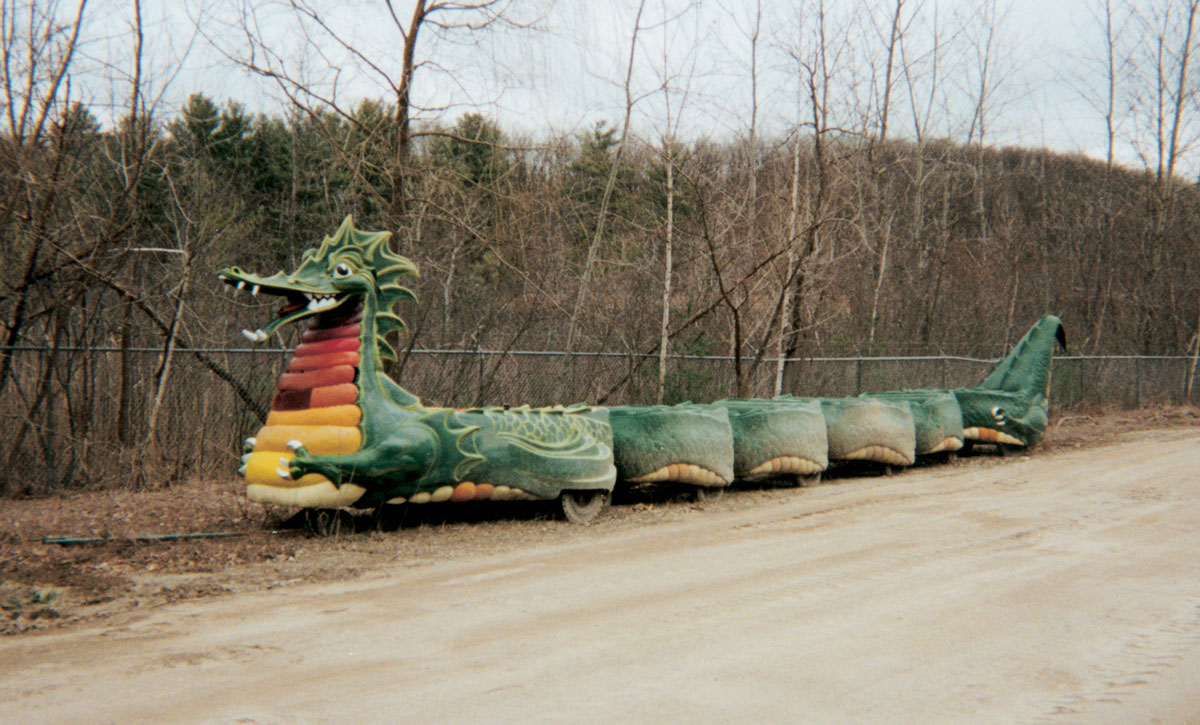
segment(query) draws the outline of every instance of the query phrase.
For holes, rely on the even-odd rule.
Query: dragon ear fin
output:
[[[389,312],[382,312],[375,315],[378,335],[383,336],[393,331],[407,332],[407,327],[404,321],[398,316]]]
[[[380,289],[384,294],[387,300],[387,305],[393,305],[402,301],[417,302],[417,296],[409,289],[393,283],[380,284]]]
[[[376,341],[379,358],[385,361],[393,361],[397,360],[397,355],[395,350],[392,345],[380,336]]]
[[[375,319],[376,323],[376,337],[379,348],[379,353],[381,358],[389,360],[397,359],[394,348],[385,339],[390,332],[396,331],[403,333],[407,331],[407,326],[401,318],[389,312],[376,313]]]

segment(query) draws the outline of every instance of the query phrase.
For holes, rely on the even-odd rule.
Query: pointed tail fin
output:
[[[1055,341],[1065,350],[1066,342],[1065,332],[1060,319],[1052,315],[1046,315],[1036,322],[1005,358],[999,363],[977,387],[1036,396],[1049,397],[1050,361]]]

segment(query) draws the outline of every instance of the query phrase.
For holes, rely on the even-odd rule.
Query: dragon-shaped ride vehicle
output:
[[[231,288],[284,299],[274,318],[259,329],[242,331],[253,343],[264,343],[280,327],[302,321],[308,324],[279,381],[265,425],[246,443],[241,467],[250,500],[315,509],[452,501],[555,500],[569,520],[586,524],[603,510],[618,479],[637,484],[681,484],[693,487],[701,500],[711,500],[737,477],[783,476],[798,482],[813,482],[831,461],[870,460],[889,466],[912,464],[917,456],[957,450],[966,441],[1020,448],[1039,441],[1047,421],[1050,356],[1054,340],[1065,345],[1060,320],[1045,316],[979,386],[970,389],[901,391],[847,399],[781,397],[771,400],[726,400],[706,405],[455,409],[428,406],[386,375],[382,365],[396,355],[385,336],[406,329],[394,306],[416,298],[399,281],[418,272],[412,262],[388,249],[390,233],[357,231],[348,216],[334,234],[304,253],[295,272],[261,276],[231,266],[218,272],[220,280]]]

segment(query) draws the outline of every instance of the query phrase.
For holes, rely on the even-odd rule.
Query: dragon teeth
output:
[[[331,295],[327,296],[323,295],[312,295],[304,293],[310,300],[306,308],[310,311],[317,311],[330,308],[336,305],[337,301],[336,297]]]

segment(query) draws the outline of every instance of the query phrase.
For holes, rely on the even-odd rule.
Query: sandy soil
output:
[[[1036,456],[980,457],[883,476],[838,479],[816,488],[742,491],[708,507],[637,497],[585,529],[547,520],[542,509],[472,512],[407,514],[378,530],[326,539],[267,533],[283,513],[250,508],[224,489],[197,486],[195,524],[227,527],[244,536],[220,540],[57,547],[37,541],[58,522],[123,537],[146,530],[145,509],[158,507],[165,526],[188,491],[150,492],[128,502],[121,496],[6,502],[0,565],[11,636],[0,638],[0,721],[222,721],[269,722],[421,719],[454,720],[705,720],[1183,722],[1200,715],[1200,420],[1192,410],[1147,418],[1059,420]],[[77,507],[106,500],[109,515],[88,520]]]

